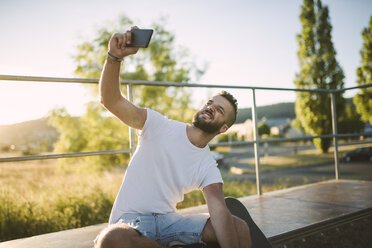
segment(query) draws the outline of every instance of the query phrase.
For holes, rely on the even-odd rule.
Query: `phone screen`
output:
[[[132,47],[136,47],[147,48],[151,39],[153,31],[152,29],[133,29],[131,30],[132,36],[131,44],[127,46]]]

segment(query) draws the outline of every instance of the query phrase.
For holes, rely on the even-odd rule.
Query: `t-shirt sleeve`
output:
[[[169,119],[159,113],[155,111],[150,109],[146,109],[147,113],[147,117],[144,125],[142,129],[142,130],[137,131],[138,136],[143,139],[144,138],[149,138],[154,137],[160,134],[164,129],[165,131],[169,123]]]
[[[220,171],[217,167],[217,164],[214,159],[209,159],[207,163],[202,171],[202,179],[200,184],[199,189],[202,190],[207,186],[211,184],[218,183],[223,183],[223,180]]]

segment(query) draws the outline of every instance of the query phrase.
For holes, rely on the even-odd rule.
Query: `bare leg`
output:
[[[101,232],[97,237],[95,241],[95,248],[129,248],[133,247],[146,248],[164,248],[160,244],[155,241],[151,239],[146,237],[142,237],[137,231],[130,227],[124,224],[117,224],[108,227]]]
[[[236,229],[238,233],[239,243],[239,247],[249,248],[252,247],[252,243],[251,240],[249,227],[245,221],[235,216],[233,216],[234,218],[234,224]]]

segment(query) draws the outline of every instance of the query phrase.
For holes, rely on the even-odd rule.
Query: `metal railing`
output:
[[[332,138],[334,147],[335,179],[339,180],[338,137],[353,137],[363,135],[371,135],[366,133],[340,134],[337,133],[336,111],[335,94],[355,89],[372,87],[372,84],[365,84],[365,85],[339,89],[308,89],[286,88],[263,87],[228,85],[218,85],[175,82],[145,81],[143,80],[121,80],[120,83],[127,86],[127,96],[129,101],[133,102],[133,85],[150,85],[155,86],[178,87],[205,88],[220,88],[229,89],[252,90],[252,111],[253,133],[253,141],[224,142],[210,145],[211,147],[224,146],[233,146],[254,144],[254,150],[256,176],[257,194],[262,195],[260,168],[259,144],[264,143],[290,141],[295,141],[318,138]],[[259,139],[258,132],[258,126],[256,100],[256,90],[284,91],[303,92],[314,92],[331,94],[332,133],[333,134],[314,136],[308,136],[293,138]],[[133,128],[129,128],[129,149],[105,151],[99,151],[41,155],[33,155],[17,157],[12,157],[0,158],[0,162],[10,162],[64,158],[99,155],[127,153],[133,154],[135,147],[135,136]],[[6,75],[0,75],[0,81],[42,82],[49,83],[68,83],[91,84],[98,84],[99,79],[69,78],[45,77]]]

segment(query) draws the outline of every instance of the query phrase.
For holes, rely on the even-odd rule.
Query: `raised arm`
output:
[[[122,34],[117,33],[112,36],[109,42],[109,51],[110,56],[108,56],[105,62],[99,83],[99,88],[100,100],[104,107],[112,113],[128,126],[138,129],[142,129],[146,120],[147,115],[147,111],[144,109],[136,106],[122,96],[120,89],[120,72],[121,62],[114,58],[122,59],[129,55],[137,53],[138,48],[131,47],[127,47],[131,40],[131,32],[129,31]]]

